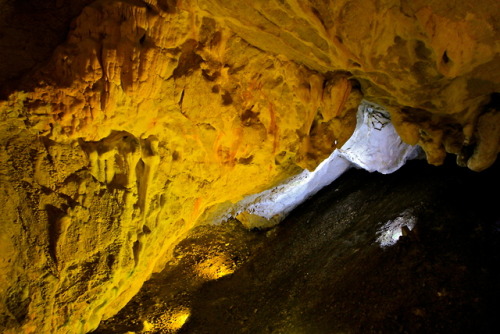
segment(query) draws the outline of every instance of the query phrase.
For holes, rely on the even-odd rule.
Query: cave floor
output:
[[[487,171],[477,173],[455,166],[453,162],[437,167],[428,165],[423,161],[411,161],[397,172],[387,175],[352,169],[297,209],[280,226],[268,231],[247,231],[236,221],[217,226],[201,226],[176,247],[174,260],[145,283],[141,291],[116,316],[103,322],[94,333],[207,333],[214,334],[237,333],[304,333],[308,334],[355,333],[500,333],[500,324],[498,320],[500,289],[500,215],[498,163]],[[394,221],[414,220],[415,228],[399,238],[396,244],[382,248],[377,241],[382,225]]]

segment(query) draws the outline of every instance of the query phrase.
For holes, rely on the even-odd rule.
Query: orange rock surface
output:
[[[430,164],[440,164],[447,152],[457,154],[459,162],[478,172],[493,164],[499,151],[500,115],[498,108],[500,43],[498,39],[500,7],[496,1],[481,0],[471,4],[453,5],[439,1],[299,1],[157,0],[101,1],[90,3],[74,20],[65,42],[57,47],[48,61],[24,76],[21,82],[0,105],[0,203],[2,207],[0,256],[0,325],[5,333],[84,333],[96,328],[101,320],[118,312],[138,290],[151,273],[164,267],[174,246],[196,225],[209,223],[212,216],[248,195],[270,188],[305,168],[312,169],[348,139],[354,129],[357,105],[363,97],[388,107],[398,132],[406,142],[423,146]]]

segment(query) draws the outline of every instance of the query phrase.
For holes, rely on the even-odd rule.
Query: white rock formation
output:
[[[403,143],[390,121],[390,117],[387,111],[380,106],[364,100],[358,108],[356,129],[352,136],[340,149],[336,150],[312,172],[305,170],[298,175],[291,178],[286,182],[273,188],[248,197],[244,199],[218,221],[223,221],[231,217],[238,217],[248,228],[265,228],[273,226],[283,220],[292,210],[326,186],[330,184],[351,167],[361,168],[370,172],[391,173],[403,166],[407,160],[417,158],[422,152],[419,146],[413,146]]]

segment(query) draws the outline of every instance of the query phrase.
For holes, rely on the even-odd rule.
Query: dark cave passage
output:
[[[277,227],[268,231],[246,231],[236,222],[208,229],[201,229],[177,248],[177,261],[169,264],[163,272],[154,275],[132,301],[114,317],[104,322],[94,333],[125,333],[129,331],[145,333],[365,333],[498,333],[500,326],[496,319],[500,294],[500,213],[498,209],[498,163],[487,171],[478,173],[458,167],[451,161],[440,167],[431,166],[423,161],[411,161],[394,174],[385,175],[352,169],[297,209]],[[225,266],[229,273],[203,280],[193,273],[207,258],[206,253],[223,249],[219,254],[230,255],[235,271]],[[382,248],[377,241],[378,233],[386,222],[411,217],[416,223],[413,230],[403,228],[403,235],[395,245]]]

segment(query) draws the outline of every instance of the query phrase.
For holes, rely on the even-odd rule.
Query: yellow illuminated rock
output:
[[[279,223],[281,217],[273,217],[273,219],[267,219],[263,217],[244,211],[237,215],[236,217],[246,228],[250,229],[254,228],[263,229],[270,228],[274,226]]]
[[[22,78],[20,87],[0,103],[0,204],[2,208],[0,246],[0,327],[6,333],[83,333],[95,329],[101,320],[117,313],[140,288],[144,281],[170,259],[173,248],[190,230],[220,208],[275,185],[305,168],[312,169],[350,137],[355,125],[355,109],[363,96],[388,108],[403,140],[424,147],[429,163],[440,164],[447,151],[459,155],[462,162],[474,170],[483,170],[494,162],[499,151],[498,106],[499,79],[498,2],[486,0],[452,6],[441,1],[231,1],[225,0],[159,1],[98,1],[91,2],[75,19],[65,42],[56,48],[50,60]],[[201,265],[200,271],[216,279],[232,269],[222,258],[214,258]]]
[[[221,255],[210,257],[205,260],[197,265],[196,272],[202,277],[210,280],[217,279],[230,274],[234,272],[235,264],[228,257]]]
[[[162,329],[165,330],[165,329],[173,333],[174,333],[182,327],[188,319],[190,315],[190,310],[185,308],[180,308],[167,313],[159,320],[163,320],[162,325]]]

